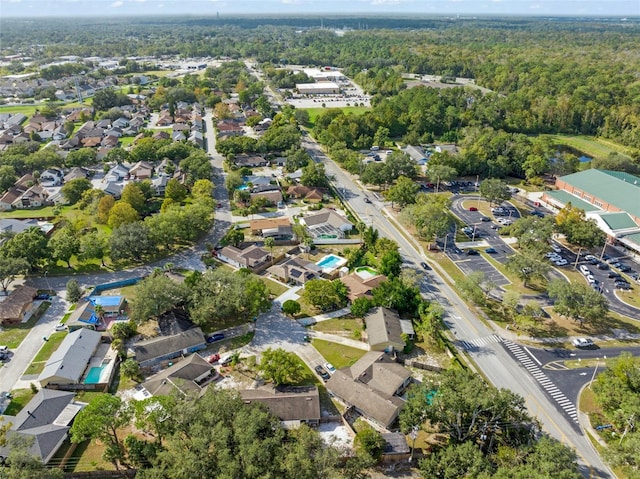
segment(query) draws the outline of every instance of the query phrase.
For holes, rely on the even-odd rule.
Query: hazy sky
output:
[[[242,13],[247,14],[272,13],[279,14],[314,13],[334,14],[347,13],[374,14],[379,13],[404,14],[411,13],[434,14],[534,15],[605,16],[640,16],[640,0],[0,0],[0,17],[43,16],[91,16],[180,14],[205,15]]]

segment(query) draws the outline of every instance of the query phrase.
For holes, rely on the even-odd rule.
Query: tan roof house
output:
[[[153,166],[149,163],[145,161],[139,161],[132,166],[129,170],[130,175],[136,179],[141,180],[150,178],[153,174]]]
[[[348,297],[350,301],[354,300],[361,297],[372,297],[372,290],[379,286],[383,282],[387,280],[386,276],[379,274],[365,278],[355,272],[339,278],[347,287],[348,291]]]
[[[257,235],[261,235],[264,230],[276,229],[280,226],[290,226],[292,221],[287,217],[278,217],[274,218],[269,218],[250,220],[250,229],[252,234]]]
[[[269,202],[276,204],[282,202],[283,198],[282,194],[280,190],[273,190],[271,191],[266,191],[254,193],[251,193],[251,199],[260,197],[265,198]]]
[[[414,333],[411,321],[401,319],[396,312],[387,308],[377,307],[368,312],[364,318],[368,342],[372,351],[389,351],[393,349],[400,351],[404,350],[405,344],[402,335],[407,333],[407,336],[412,337]]]
[[[49,196],[45,189],[40,185],[34,185],[28,189],[17,199],[13,203],[14,208],[35,208],[40,207],[46,204]]]
[[[228,246],[223,248],[217,253],[217,257],[221,260],[238,268],[254,268],[263,264],[270,260],[269,252],[257,246],[253,245],[242,250],[233,246]]]
[[[317,203],[323,200],[324,196],[326,193],[326,189],[317,187],[310,187],[302,185],[292,185],[287,189],[286,194],[291,198],[298,199],[302,199],[308,202]]]
[[[0,324],[16,324],[21,322],[30,309],[37,294],[37,289],[26,285],[19,285],[14,290],[4,301],[0,302]]]
[[[370,351],[360,358],[355,364],[350,367],[337,370],[326,383],[327,389],[348,406],[352,406],[361,414],[384,428],[389,428],[396,420],[404,404],[404,400],[399,397],[411,382],[411,373],[401,365],[397,363],[384,352]]]
[[[286,283],[292,282],[301,285],[312,279],[320,278],[322,273],[321,268],[315,264],[298,257],[293,257],[281,263],[270,267],[267,271],[275,277]]]
[[[203,393],[207,384],[217,376],[217,374],[210,364],[198,354],[193,354],[177,362],[172,366],[148,378],[142,385],[150,395],[157,396],[161,395],[163,396],[170,395],[175,391],[185,396],[196,395],[198,396]]]

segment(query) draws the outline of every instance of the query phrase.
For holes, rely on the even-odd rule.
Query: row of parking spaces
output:
[[[510,284],[510,281],[490,263],[483,257],[479,255],[469,256],[465,254],[465,252],[457,250],[461,252],[458,254],[454,251],[450,251],[450,257],[457,265],[461,269],[465,275],[478,271],[483,272],[487,281],[491,282],[499,287]]]

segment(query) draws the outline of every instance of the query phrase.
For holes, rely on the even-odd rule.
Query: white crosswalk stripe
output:
[[[459,341],[465,351],[469,351],[476,350],[480,347],[493,343],[503,342],[503,338],[495,334],[492,335],[476,338],[469,340],[465,340]]]
[[[537,364],[535,364],[521,346],[508,340],[501,340],[506,347],[535,379],[542,387],[558,404],[571,418],[577,425],[578,417],[575,405],[567,398],[563,392],[559,390],[540,368]]]

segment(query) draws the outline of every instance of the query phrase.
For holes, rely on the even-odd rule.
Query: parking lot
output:
[[[451,248],[447,250],[447,254],[463,272],[466,275],[472,272],[480,271],[484,273],[486,279],[491,282],[500,287],[510,284],[510,281],[499,271],[481,255],[467,255],[465,250]]]

